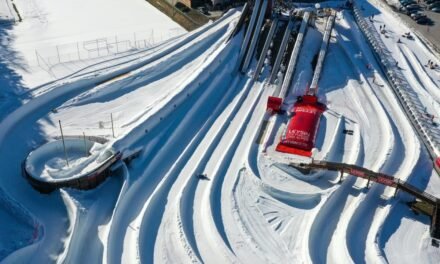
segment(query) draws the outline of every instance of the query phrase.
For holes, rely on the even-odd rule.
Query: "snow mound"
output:
[[[26,160],[25,169],[30,176],[40,181],[53,182],[77,178],[84,176],[92,172],[98,168],[110,158],[114,156],[115,152],[113,149],[104,147],[105,145],[85,139],[66,139],[65,144],[68,163],[66,161],[62,140],[53,141],[46,144],[31,152]]]

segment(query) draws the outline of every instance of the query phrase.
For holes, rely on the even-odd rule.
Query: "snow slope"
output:
[[[393,197],[394,189],[374,183],[367,187],[365,179],[343,174],[341,183],[338,173],[321,171],[303,174],[287,164],[293,160],[306,159],[273,151],[288,118],[282,115],[272,116],[266,112],[266,101],[276,88],[266,84],[270,71],[266,65],[259,82],[251,79],[257,62],[253,59],[246,74],[237,73],[239,52],[244,35],[242,31],[230,41],[226,42],[241,14],[233,10],[214,23],[148,51],[132,54],[128,60],[115,60],[88,73],[84,71],[35,90],[33,98],[4,118],[0,125],[0,155],[9,157],[0,161],[0,168],[6,177],[0,177],[0,216],[19,221],[0,220],[7,228],[5,233],[18,232],[17,241],[0,237],[1,255],[5,263],[35,262],[110,263],[291,263],[435,263],[440,261],[438,250],[430,246],[428,218],[415,216],[403,202],[413,199],[404,193]],[[439,178],[433,173],[428,156],[401,108],[350,13],[342,10],[337,15],[319,85],[318,96],[329,107],[322,117],[313,158],[355,164],[392,175],[438,195]],[[111,178],[95,190],[86,192],[64,189],[44,196],[33,190],[20,175],[20,163],[32,149],[58,135],[57,120],[62,120],[66,135],[99,135],[109,139],[108,145],[125,153],[139,151],[139,156],[128,163],[122,163]],[[411,86],[419,95],[429,111],[435,111],[438,103],[435,74],[423,67],[423,60],[432,55],[415,41],[397,45],[388,38],[385,43],[406,73]],[[323,31],[322,18],[304,36],[305,51],[301,52],[286,103],[290,107],[297,96],[304,92],[313,75],[312,60],[318,51]],[[387,26],[391,33],[406,30],[389,18]],[[376,19],[388,19],[387,14],[376,10]],[[113,138],[110,115],[116,131]],[[353,130],[353,135],[342,133],[346,129]]]

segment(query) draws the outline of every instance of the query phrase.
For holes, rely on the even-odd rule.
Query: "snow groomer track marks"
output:
[[[0,224],[0,263],[357,263],[439,263],[438,236],[440,180],[434,168],[440,164],[425,149],[425,143],[416,133],[382,63],[359,27],[359,18],[366,20],[375,14],[369,32],[386,23],[387,34],[377,34],[390,58],[397,60],[409,86],[400,91],[406,103],[418,111],[420,125],[434,136],[438,134],[436,114],[439,110],[436,70],[423,67],[422,63],[436,58],[415,36],[413,40],[401,37],[409,30],[387,11],[364,0],[355,2],[360,6],[356,19],[346,2],[325,2],[332,8],[316,9],[315,4],[302,3],[300,8],[269,0],[250,1],[245,5],[228,11],[219,19],[149,50],[131,50],[121,58],[112,58],[28,93],[34,95],[0,121]],[[103,182],[81,183],[80,177],[90,175],[105,162],[109,161]],[[32,178],[59,185],[36,191],[25,177],[21,177],[20,164],[28,158],[22,169]],[[66,152],[61,143],[59,121],[63,124]],[[60,181],[75,181],[78,185],[61,185]],[[26,23],[26,16],[12,31]],[[67,135],[79,135],[74,142]],[[16,0],[17,5],[31,0]]]

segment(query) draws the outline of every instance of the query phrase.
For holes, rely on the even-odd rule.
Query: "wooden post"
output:
[[[343,175],[343,171],[341,170],[340,172],[339,183],[343,182],[342,181]]]
[[[63,146],[65,157],[66,163],[69,168],[69,165],[67,153],[65,144],[63,132],[61,122],[59,119],[60,132],[61,132]]]
[[[115,138],[114,128],[114,124],[112,114],[111,112],[111,118],[112,132],[113,138]]]
[[[369,188],[370,181],[370,177],[369,175],[367,183],[366,188]]]
[[[394,195],[393,193],[393,197],[396,197],[398,190],[397,186],[395,189]]]

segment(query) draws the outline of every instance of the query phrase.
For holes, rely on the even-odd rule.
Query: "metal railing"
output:
[[[434,131],[436,129],[428,122],[425,117],[424,107],[420,100],[397,65],[397,61],[393,58],[391,53],[384,44],[379,34],[371,23],[363,17],[355,1],[353,4],[353,11],[355,19],[373,51],[373,53],[388,81],[391,87],[407,117],[417,133],[419,137],[426,147],[431,157],[435,163],[435,159],[440,156],[440,142]],[[434,166],[438,174],[440,174],[440,169],[438,169]]]

